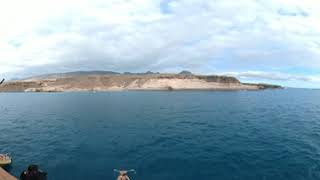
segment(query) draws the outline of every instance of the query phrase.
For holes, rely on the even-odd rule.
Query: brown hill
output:
[[[70,73],[47,75],[29,78],[27,79],[15,81],[10,81],[6,82],[0,86],[0,92],[48,92],[83,91],[109,91],[132,90],[254,90],[272,88],[281,88],[281,86],[261,84],[254,84],[242,83],[234,77],[224,76],[214,76],[194,75],[189,73],[173,74],[147,73],[136,73],[138,74],[130,73],[122,74],[111,72],[113,73],[87,73],[83,72],[81,73]]]

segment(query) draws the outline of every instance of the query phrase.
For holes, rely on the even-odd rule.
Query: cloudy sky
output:
[[[0,0],[0,75],[9,78],[16,78],[41,74],[81,70],[101,70],[141,72],[147,71],[176,72],[186,69],[195,73],[208,74],[222,74],[233,75],[247,82],[259,82],[274,83],[294,87],[301,87],[320,88],[320,0],[169,0],[41,0]]]

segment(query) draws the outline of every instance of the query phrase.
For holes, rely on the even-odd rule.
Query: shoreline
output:
[[[219,91],[242,90],[252,90],[275,89],[282,89],[283,87],[276,85],[264,84],[242,83],[234,77],[211,75],[213,76],[193,75],[170,74],[134,75],[93,75],[63,75],[59,76],[55,75],[55,77],[50,76],[38,78],[32,78],[23,80],[11,81],[6,82],[0,86],[0,92],[79,92],[86,91],[90,92],[125,91],[199,91]]]

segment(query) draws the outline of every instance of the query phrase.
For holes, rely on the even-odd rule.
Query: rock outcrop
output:
[[[215,76],[194,75],[189,73],[175,74],[145,73],[127,74],[129,73],[122,74],[113,72],[105,73],[96,72],[94,73],[90,72],[88,73],[82,72],[58,74],[39,76],[17,81],[9,81],[0,86],[0,92],[52,92],[85,91],[110,91],[133,90],[255,90],[271,88],[280,88],[282,87],[274,85],[241,83],[236,77],[223,76]]]

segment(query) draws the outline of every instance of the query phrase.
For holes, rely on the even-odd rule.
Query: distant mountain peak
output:
[[[183,75],[193,75],[193,73],[189,71],[185,70],[182,71],[178,74]]]

